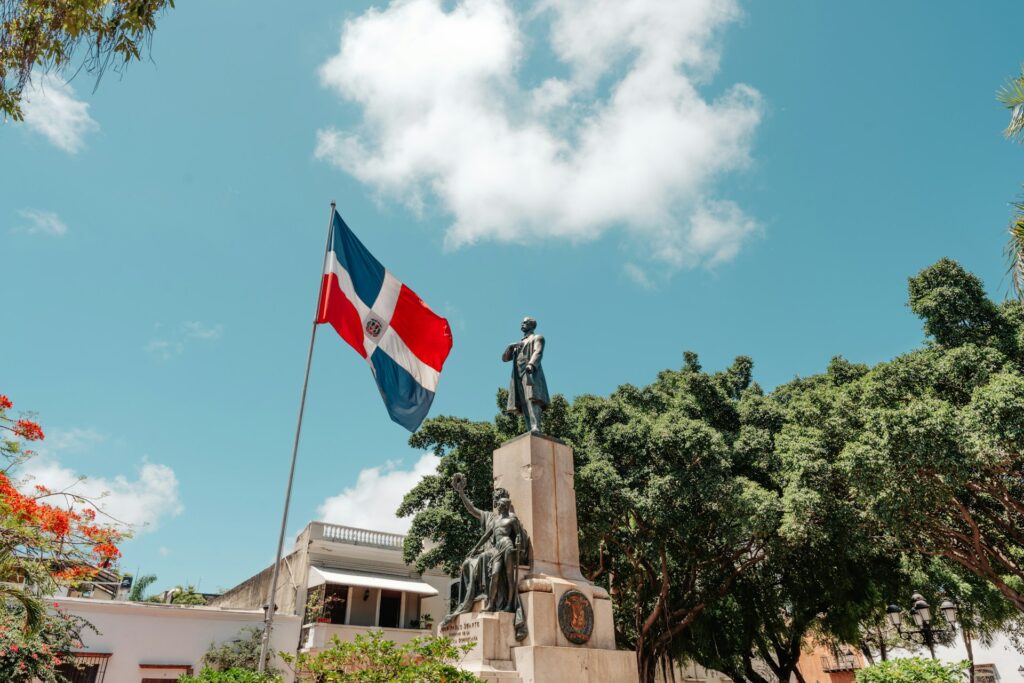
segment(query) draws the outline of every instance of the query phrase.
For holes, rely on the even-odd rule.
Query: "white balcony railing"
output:
[[[340,525],[317,523],[320,533],[313,536],[324,540],[359,545],[366,545],[392,549],[401,549],[404,539],[403,535],[357,528]]]

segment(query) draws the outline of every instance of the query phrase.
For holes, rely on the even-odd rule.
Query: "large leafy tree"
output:
[[[980,281],[954,262],[943,259],[909,280],[910,308],[921,317],[930,340],[926,347],[877,365],[843,391],[860,428],[842,447],[842,460],[852,480],[854,494],[871,518],[891,531],[900,542],[924,555],[942,558],[992,583],[1015,608],[1024,612],[1024,380],[1021,345],[1024,335],[1024,309],[1019,301],[1008,301],[998,306],[986,297]]]
[[[752,397],[740,404],[745,412],[761,414],[759,432],[747,431],[742,441],[746,474],[779,494],[783,510],[782,523],[766,544],[766,560],[739,578],[729,597],[703,616],[685,648],[707,665],[729,674],[734,680],[764,683],[763,666],[778,680],[804,680],[797,664],[809,636],[856,643],[859,624],[878,607],[897,581],[899,552],[877,525],[865,525],[851,497],[848,477],[838,462],[842,444],[856,426],[836,389],[863,375],[867,368],[836,358],[827,373],[785,384],[768,397]]]
[[[158,15],[165,9],[174,5],[174,0],[0,0],[0,120],[8,117],[21,120],[21,96],[34,71],[60,70],[77,64],[98,77],[109,67],[120,68],[141,58],[143,49],[152,36]]]
[[[755,480],[740,473],[749,447],[743,439],[754,439],[767,416],[757,410],[741,411],[742,400],[755,401],[762,391],[751,383],[750,359],[741,358],[724,373],[704,373],[694,354],[687,354],[683,369],[662,371],[654,383],[642,389],[625,384],[608,397],[580,396],[572,404],[557,396],[546,416],[545,431],[571,444],[575,453],[577,506],[580,530],[581,565],[589,578],[608,589],[616,604],[616,635],[620,645],[636,650],[642,681],[651,681],[698,615],[728,592],[736,579],[763,560],[766,540],[779,525],[779,496]],[[522,430],[512,418],[500,413],[493,422],[473,422],[447,417],[431,419],[410,440],[414,447],[431,449],[443,457],[437,475],[426,477],[407,495],[397,514],[415,514],[405,547],[406,559],[422,569],[439,565],[453,572],[476,541],[477,527],[464,513],[447,483],[454,472],[463,472],[468,478],[467,491],[479,506],[489,505],[493,449]],[[504,404],[504,392],[499,392],[498,407]]]

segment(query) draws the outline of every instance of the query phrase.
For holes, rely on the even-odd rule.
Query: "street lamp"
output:
[[[902,625],[904,621],[902,609],[895,605],[889,605],[886,611],[890,621],[902,638],[908,641],[926,645],[933,659],[936,659],[934,647],[935,643],[935,636],[955,633],[955,625],[957,618],[957,607],[948,599],[942,602],[939,609],[947,625],[943,627],[937,627],[932,624],[932,614],[930,606],[921,594],[915,593],[911,598],[910,616],[918,628],[906,628]]]

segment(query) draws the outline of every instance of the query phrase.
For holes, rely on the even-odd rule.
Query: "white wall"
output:
[[[130,683],[139,681],[144,677],[169,677],[174,681],[178,674],[139,669],[140,664],[192,665],[196,673],[200,671],[202,657],[212,643],[218,644],[236,639],[244,626],[262,626],[263,611],[227,610],[218,608],[124,602],[100,601],[76,598],[57,599],[61,609],[84,618],[95,626],[100,635],[87,630],[83,633],[84,652],[112,653],[108,660],[104,683]],[[292,615],[278,615],[275,619],[271,643],[273,652],[283,651],[294,652],[299,640],[300,618]],[[285,676],[285,683],[292,683],[291,672],[278,660],[275,665]]]
[[[972,641],[972,646],[975,664],[995,664],[1000,677],[1000,683],[1024,683],[1024,678],[1017,669],[1024,665],[1024,655],[1016,651],[1006,636],[998,635],[990,647],[982,646],[977,640]],[[968,659],[962,637],[958,632],[955,645],[951,647],[936,647],[936,655],[938,659],[947,662],[956,662]],[[892,651],[892,657],[897,658],[911,657],[916,656],[926,658],[931,657],[926,647],[918,651],[911,653],[901,649]]]

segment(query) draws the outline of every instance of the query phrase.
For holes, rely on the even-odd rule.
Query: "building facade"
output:
[[[83,648],[75,654],[81,668],[74,672],[74,683],[154,683],[158,681],[176,680],[183,674],[198,673],[202,666],[202,657],[211,646],[242,638],[247,627],[262,628],[264,617],[262,610],[244,610],[70,597],[58,600],[60,609],[83,618],[94,626],[97,632],[88,629],[82,634]],[[278,615],[271,641],[272,652],[293,652],[300,633],[300,618],[293,615]],[[293,676],[286,666],[278,661],[274,664],[283,675],[285,683],[291,683]]]
[[[384,631],[385,638],[402,644],[415,637],[432,634],[437,623],[448,611],[452,579],[441,572],[418,573],[402,561],[403,535],[312,521],[298,536],[292,550],[281,560],[275,600],[278,615],[292,615],[302,620],[301,633],[293,649],[314,653],[328,646],[333,636],[349,641],[372,628]],[[273,565],[212,600],[210,605],[232,609],[262,610],[269,592],[273,569]]]

